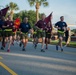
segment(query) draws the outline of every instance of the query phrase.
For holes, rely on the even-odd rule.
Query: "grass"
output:
[[[71,41],[68,46],[68,47],[72,47],[76,48],[76,42],[73,42]],[[58,42],[58,40],[51,40],[51,43],[49,44],[56,45]],[[62,41],[63,45],[67,44],[63,41],[63,43]],[[29,39],[30,42],[32,42],[32,39]]]
[[[76,49],[76,42],[72,42],[72,40],[68,45],[68,47],[75,47]],[[58,40],[54,41],[53,39],[51,42],[51,44],[56,45],[58,42]],[[63,42],[62,41],[63,45],[67,44],[64,42]]]

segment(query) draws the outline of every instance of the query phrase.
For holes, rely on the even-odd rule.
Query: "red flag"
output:
[[[10,7],[6,7],[6,8],[0,10],[0,14],[1,16],[5,16],[9,8]]]
[[[14,22],[15,27],[18,29],[20,25],[20,18],[16,18],[16,20]]]
[[[51,19],[53,11],[49,16],[45,18],[45,22],[47,23],[51,21]]]

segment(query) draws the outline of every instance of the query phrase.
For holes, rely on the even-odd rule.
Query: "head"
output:
[[[61,16],[60,19],[60,21],[64,21],[64,16]]]
[[[28,23],[28,18],[26,16],[23,21],[24,23]]]
[[[10,20],[11,22],[12,19],[10,15],[8,15],[8,20]]]
[[[45,20],[46,17],[45,14],[42,14],[41,18],[43,19],[41,20]]]
[[[68,32],[70,29],[70,27],[67,27]]]

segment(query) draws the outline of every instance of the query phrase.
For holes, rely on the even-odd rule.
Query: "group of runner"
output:
[[[37,22],[36,23],[33,28],[31,26],[28,22],[28,17],[25,17],[17,30],[16,26],[15,28],[14,22],[11,18],[10,14],[7,18],[6,20],[3,16],[0,16],[0,36],[2,44],[1,46],[1,50],[4,50],[5,47],[8,42],[8,47],[7,52],[11,51],[10,50],[11,45],[14,44],[14,41],[18,41],[19,42],[19,46],[22,46],[23,44],[22,51],[25,51],[26,46],[28,42],[28,40],[30,36],[30,35],[34,35],[32,36],[34,40],[33,43],[35,48],[36,48],[39,41],[38,39],[41,38],[42,40],[41,52],[45,52],[45,49],[48,49],[48,45],[50,42],[52,31],[53,26],[52,28],[52,22],[51,21],[52,17],[50,17],[50,21],[47,23],[46,24],[45,18],[46,18],[45,14],[42,14],[41,20],[40,20]],[[58,44],[60,46],[62,52],[63,50],[62,42],[64,35],[64,34],[67,30],[68,28],[66,22],[64,22],[64,16],[61,16],[60,19],[60,21],[55,24],[55,29],[56,27],[58,31],[58,35],[59,41],[57,45],[56,46],[56,50],[58,50]],[[66,43],[68,39],[69,38],[66,38]],[[46,43],[46,48],[45,46]]]

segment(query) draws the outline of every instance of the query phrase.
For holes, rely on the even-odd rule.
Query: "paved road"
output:
[[[55,46],[53,45],[49,45],[49,49],[48,50],[47,49],[45,53],[41,53],[40,51],[41,45],[39,44],[37,49],[34,49],[32,43],[29,42],[26,48],[26,52],[21,51],[21,49],[16,43],[15,45],[11,47],[11,52],[9,53],[6,52],[6,48],[7,49],[6,47],[4,51],[0,50],[0,75],[76,75],[76,48],[70,48],[68,47],[64,48],[64,52],[59,51],[61,50],[57,51],[55,50]]]

